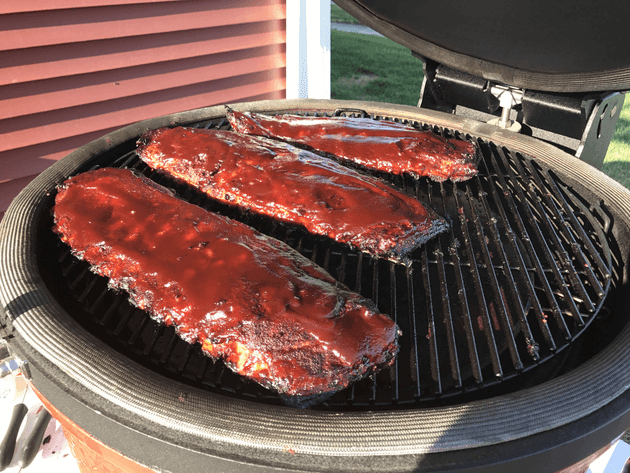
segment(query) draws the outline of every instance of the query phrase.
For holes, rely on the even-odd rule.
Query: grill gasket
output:
[[[376,261],[338,245],[331,245],[296,229],[274,224],[266,219],[244,214],[222,205],[220,210],[288,243],[319,264],[352,289],[374,300],[382,311],[389,313],[410,336],[393,367],[338,394],[319,409],[358,409],[391,408],[457,402],[472,392],[482,391],[516,377],[554,358],[584,331],[594,318],[581,315],[600,309],[610,286],[611,255],[597,217],[605,221],[605,213],[596,206],[589,209],[579,205],[569,189],[555,183],[552,175],[518,153],[494,147],[483,140],[476,140],[483,153],[480,177],[462,184],[436,184],[424,179],[399,178],[379,173],[381,177],[402,190],[420,197],[450,219],[453,225],[452,234],[439,237],[413,254],[413,270],[384,261]],[[140,363],[158,372],[213,391],[269,403],[280,403],[275,395],[233,374],[220,362],[214,362],[177,338],[173,330],[158,326],[141,311],[130,306],[121,294],[99,316],[97,326],[118,339],[125,332],[124,341],[114,339],[113,344]],[[591,241],[573,214],[566,209],[578,210],[596,239],[587,248],[601,280],[592,301],[586,289],[580,290],[589,302],[574,304],[572,296],[559,303],[553,291],[561,292],[568,282],[578,289],[598,278],[587,271],[572,271],[565,246],[577,237]],[[530,244],[518,213],[506,213],[505,208],[539,216],[524,220],[535,233],[537,221],[561,235],[543,273],[552,277],[536,277],[536,257],[523,273],[523,247],[530,258],[547,244],[539,234],[538,245]],[[79,303],[84,303],[95,286],[101,288],[96,299],[103,300],[107,291],[92,278],[86,282],[87,266],[66,255],[61,259],[70,261],[64,270]],[[138,161],[132,151],[115,160],[114,165],[133,168],[163,184],[165,180]],[[185,198],[213,210],[218,205],[178,185],[166,182]],[[518,291],[516,284],[507,284],[508,297],[517,303],[507,306],[497,277],[501,275],[509,280],[517,277],[523,281]],[[507,236],[506,244],[497,246],[481,244],[487,233],[498,239],[502,229]],[[476,331],[471,315],[475,297],[483,315]],[[448,129],[432,127],[439,134],[471,139]],[[445,310],[444,327],[434,315],[441,303]],[[228,127],[225,120],[219,119],[200,126]],[[518,323],[514,322],[507,307],[516,307]],[[545,295],[550,307],[539,305],[540,293]],[[427,307],[426,325],[419,313],[423,305]],[[530,318],[537,321],[536,336],[531,332]],[[501,255],[503,246],[512,246],[511,255]],[[600,259],[594,244],[599,245],[607,263]],[[494,294],[493,301],[488,305],[482,294]],[[485,345],[489,351],[480,357],[480,347]],[[515,236],[512,227],[517,228],[522,238]],[[429,365],[420,363],[419,359],[430,359]],[[466,364],[461,364],[465,353],[469,356]],[[453,323],[463,325],[457,333]],[[588,258],[579,251],[575,258]],[[505,272],[504,258],[511,268]],[[415,127],[432,128],[415,122]],[[458,294],[455,302],[448,294]],[[458,239],[465,241],[458,249]],[[556,223],[547,217],[551,213]]]

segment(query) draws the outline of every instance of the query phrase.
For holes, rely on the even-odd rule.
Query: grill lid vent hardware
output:
[[[499,99],[501,110],[501,118],[489,120],[488,123],[513,132],[520,132],[522,127],[518,121],[512,120],[510,118],[510,111],[516,106],[521,104],[523,99],[524,91],[518,88],[501,85],[493,85],[490,90],[491,94]]]

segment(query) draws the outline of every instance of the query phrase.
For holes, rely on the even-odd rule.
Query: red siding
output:
[[[158,2],[154,0],[50,0],[46,2],[3,0],[0,4],[0,216],[20,189],[53,162],[80,146],[115,129],[137,121],[161,115],[218,104],[249,100],[284,98],[286,89],[285,70],[286,63],[285,0],[203,0]]]

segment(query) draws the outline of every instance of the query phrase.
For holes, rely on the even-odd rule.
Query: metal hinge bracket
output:
[[[444,66],[416,55],[423,60],[425,74],[418,106],[488,122],[505,129],[530,135],[550,143],[597,168],[601,168],[624,102],[625,92],[577,93],[558,93],[527,90],[494,82]]]

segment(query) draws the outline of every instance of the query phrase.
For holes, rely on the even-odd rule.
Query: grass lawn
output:
[[[357,20],[349,14],[333,3],[331,3],[331,21],[341,23],[352,23],[359,24],[359,21]]]
[[[630,189],[630,94],[626,94],[626,99],[610,145],[602,169],[602,171],[626,187]]]
[[[416,106],[418,101],[423,77],[422,62],[413,56],[408,49],[386,38],[381,37],[341,32],[333,30],[331,34],[331,97],[338,99],[351,99],[386,102]],[[627,97],[603,166],[602,171],[626,187],[630,189],[630,97]]]
[[[417,105],[423,78],[422,62],[411,55],[409,50],[386,38],[331,30],[331,98],[389,102],[401,104]]]

